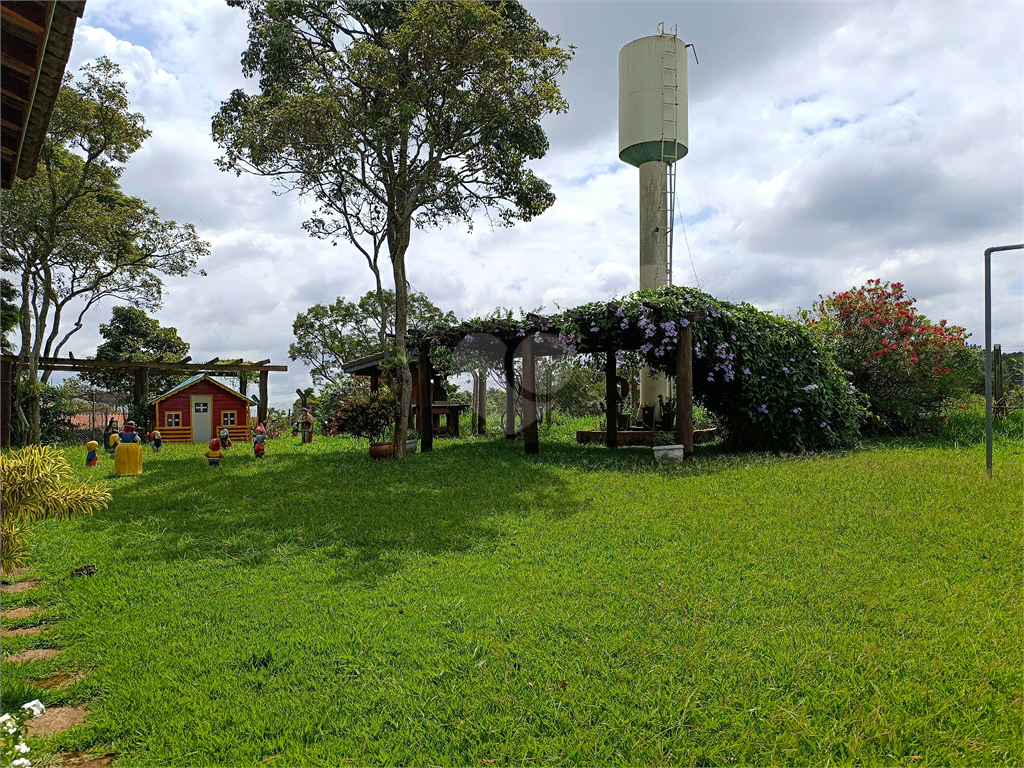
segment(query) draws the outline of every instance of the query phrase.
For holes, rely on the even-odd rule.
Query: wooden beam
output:
[[[608,448],[618,448],[617,427],[617,370],[616,351],[610,348],[606,354],[605,374],[606,378],[606,444]]]
[[[538,430],[537,407],[536,365],[533,335],[529,334],[523,341],[523,377],[522,386],[523,420],[525,451],[526,455],[535,455],[539,453],[539,435]]]
[[[252,364],[255,365],[264,365],[269,363],[270,359],[269,358],[257,362]]]
[[[61,370],[125,369],[134,369],[140,367],[159,370],[225,373],[225,365],[213,365],[206,363],[167,362],[124,360],[74,359],[51,357],[39,357],[39,367],[44,369]],[[284,372],[288,370],[288,366],[254,365],[234,365],[228,371],[267,371]],[[16,355],[3,355],[2,359],[15,361],[19,360]]]
[[[684,446],[684,456],[693,453],[694,448],[693,425],[692,350],[692,329],[689,324],[679,330],[676,355],[676,411],[675,442]]]
[[[206,362],[205,365],[209,366],[218,363],[220,359],[219,357],[216,357]]]
[[[432,385],[431,377],[430,350],[430,341],[424,337],[419,343],[417,363],[418,375],[418,399],[417,408],[419,416],[420,448],[421,452],[431,452],[433,445]]]
[[[15,92],[5,86],[0,88],[0,94],[13,100],[21,102],[26,105],[29,102],[29,98],[21,94]]]
[[[0,16],[3,20],[24,30],[30,34],[39,35],[45,33],[45,12],[41,6],[34,3],[20,2],[16,4],[5,4],[0,7]]]

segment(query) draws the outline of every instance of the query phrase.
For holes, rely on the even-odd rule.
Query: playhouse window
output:
[[[165,427],[181,427],[181,412],[167,412],[165,415],[166,420]]]
[[[222,426],[236,426],[236,411],[222,411]]]
[[[209,403],[205,402],[195,402],[194,405],[194,413],[207,413],[209,410]]]

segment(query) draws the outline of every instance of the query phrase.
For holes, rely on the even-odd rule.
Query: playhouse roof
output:
[[[198,383],[203,380],[207,380],[217,386],[234,396],[245,401],[249,405],[257,405],[255,401],[223,384],[206,374],[199,374],[188,379],[164,393],[153,399],[148,403],[151,405],[155,404]]]

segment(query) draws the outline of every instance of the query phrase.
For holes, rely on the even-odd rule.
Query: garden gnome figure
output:
[[[222,449],[220,438],[212,438],[209,444],[209,448],[205,453],[205,455],[208,459],[209,466],[219,466],[220,459],[224,456],[224,452]]]
[[[312,443],[313,435],[314,420],[308,408],[302,406],[299,423],[302,438],[301,443]]]
[[[230,440],[229,433],[228,429],[222,428],[219,432],[219,437],[221,444],[222,449],[226,450],[232,446],[232,441]]]
[[[116,444],[114,440],[120,430],[116,418],[111,418],[103,434],[103,446],[113,460]]]
[[[114,456],[115,466],[115,474],[119,476],[130,476],[142,474],[142,453],[141,438],[135,430],[135,423],[127,420],[121,433],[119,434]]]
[[[161,434],[158,430],[154,430],[151,434],[153,452],[160,452],[162,445],[162,438]]]
[[[266,430],[263,424],[261,422],[257,428],[255,437],[254,438],[254,453],[257,459],[264,459]]]
[[[95,467],[98,462],[98,451],[99,443],[94,440],[87,442],[87,448],[86,467]]]

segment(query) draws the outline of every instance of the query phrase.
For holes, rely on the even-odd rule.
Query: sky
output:
[[[618,50],[633,39],[654,34],[660,21],[694,46],[700,65],[689,59],[689,153],[677,166],[678,212],[674,283],[699,286],[718,298],[789,316],[824,296],[877,278],[903,283],[925,316],[967,327],[973,344],[984,345],[983,251],[990,246],[1024,242],[1024,2],[611,3],[524,2],[540,24],[577,50],[561,85],[570,111],[544,119],[551,149],[531,166],[554,187],[556,204],[531,222],[494,230],[482,219],[471,234],[461,226],[414,232],[407,259],[411,286],[463,319],[501,307],[552,310],[622,295],[638,288],[638,170],[618,160]],[[121,187],[155,206],[162,218],[193,223],[212,249],[201,265],[207,277],[166,278],[164,307],[154,315],[192,345],[192,359],[269,359],[290,369],[270,376],[270,405],[290,407],[296,388],[311,385],[307,368],[287,359],[294,317],[315,303],[357,298],[374,287],[372,274],[355,248],[312,239],[301,227],[314,205],[275,189],[269,180],[220,172],[213,162],[220,154],[210,135],[211,117],[234,88],[257,90],[241,73],[240,56],[247,43],[246,13],[217,0],[89,0],[75,34],[68,72],[103,54],[122,66],[134,110],[142,112],[152,136],[126,166]],[[1008,351],[1024,349],[1024,250],[993,255],[993,341]],[[69,346],[78,357],[93,354],[113,305],[95,308]]]

